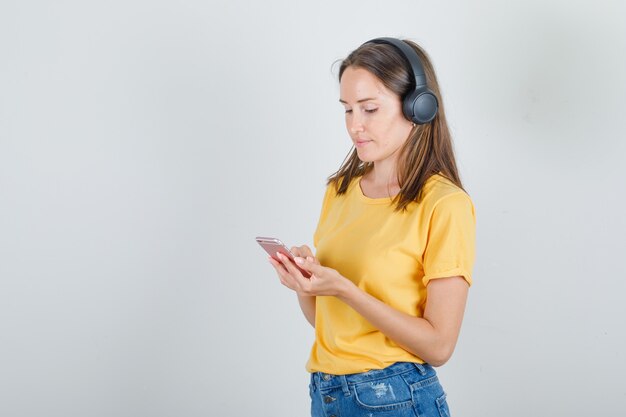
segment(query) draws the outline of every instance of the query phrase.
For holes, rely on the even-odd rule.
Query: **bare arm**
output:
[[[345,290],[338,294],[338,298],[349,305],[389,338],[408,351],[434,366],[440,366],[447,362],[453,352],[459,335],[468,293],[468,285],[462,277],[437,278],[430,281],[427,288],[427,302],[423,318],[415,317],[399,311],[393,308],[358,288],[351,283],[345,286]]]
[[[298,294],[298,300],[302,311],[304,315],[307,320],[311,325],[311,326],[315,328],[316,298],[315,296],[310,296],[302,295]]]
[[[300,292],[296,281],[287,279],[286,274],[288,274],[284,265],[276,261],[270,257],[269,260],[276,270],[279,275],[282,284],[295,291],[297,294],[300,307],[306,319],[311,325],[313,327],[315,327],[316,302],[316,295],[307,295]],[[313,256],[311,249],[308,246],[304,245],[303,246],[290,248],[290,251],[296,256],[306,258],[308,257],[309,261],[318,265],[320,264]],[[291,262],[285,258],[285,261],[291,264]]]
[[[399,311],[379,300],[355,286],[352,282],[333,269],[316,264],[308,259],[296,258],[301,267],[312,272],[313,276],[309,279],[303,277],[294,265],[284,264],[287,271],[286,279],[292,279],[297,282],[298,294],[307,296],[326,295],[335,296],[350,306],[384,334],[403,348],[434,366],[441,366],[451,357],[459,335],[469,288],[465,280],[460,276],[432,279],[427,286],[427,302],[423,318],[415,317]]]

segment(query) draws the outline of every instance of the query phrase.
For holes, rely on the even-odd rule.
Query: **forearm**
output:
[[[415,317],[395,309],[355,286],[350,281],[344,290],[337,297],[343,301],[364,317],[372,325],[404,349],[434,366],[439,366],[446,362],[453,350],[456,339],[452,341],[447,337],[425,318]]]
[[[307,320],[311,325],[311,326],[315,327],[316,300],[316,296],[307,296],[298,294],[298,300],[302,311],[304,315]]]
[[[434,366],[440,366],[448,360],[454,349],[462,321],[468,289],[468,284],[462,276],[444,277],[429,281],[427,288],[427,301],[422,317],[415,317],[395,309],[363,291],[347,278],[341,275],[337,270],[320,265],[309,260],[298,257],[294,261],[303,268],[314,273],[309,280],[297,272],[296,266],[288,263],[286,267],[294,278],[301,307],[308,321],[315,327],[315,296],[334,296],[346,303],[390,339],[406,350]]]

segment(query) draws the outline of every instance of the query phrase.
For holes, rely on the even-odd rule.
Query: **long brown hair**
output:
[[[421,202],[423,184],[434,174],[441,174],[457,186],[463,189],[456,165],[451,136],[446,120],[444,108],[437,79],[431,62],[425,51],[412,41],[403,40],[416,51],[424,69],[428,85],[439,101],[439,108],[436,116],[431,122],[415,126],[400,151],[398,162],[398,181],[400,191],[393,201],[396,206],[395,211],[405,210],[412,201]],[[355,50],[341,62],[339,73],[339,83],[345,70],[349,67],[365,69],[377,77],[384,85],[401,99],[414,89],[415,80],[410,74],[409,66],[404,57],[392,45],[367,43]],[[354,147],[346,157],[339,169],[328,178],[327,184],[334,183],[338,194],[344,194],[352,180],[369,172],[373,167],[373,163],[360,161]]]

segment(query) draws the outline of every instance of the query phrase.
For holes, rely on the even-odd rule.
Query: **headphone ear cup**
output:
[[[417,124],[424,124],[433,120],[437,114],[438,108],[438,101],[435,95],[428,89],[424,88],[413,91],[407,95],[403,102],[403,112],[406,118]]]

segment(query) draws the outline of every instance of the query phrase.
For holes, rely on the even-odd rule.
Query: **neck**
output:
[[[380,161],[374,162],[373,168],[368,174],[369,179],[373,185],[382,187],[386,187],[390,185],[394,186],[398,185],[396,165],[395,161],[390,161],[386,160],[384,161]]]

